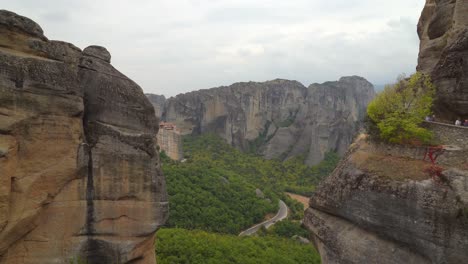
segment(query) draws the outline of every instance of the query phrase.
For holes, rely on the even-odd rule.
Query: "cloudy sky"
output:
[[[0,0],[0,8],[10,10],[33,19],[41,25],[49,39],[56,39],[70,42],[81,48],[94,44],[105,46],[111,52],[113,65],[141,85],[145,92],[171,96],[184,92],[230,84],[241,81],[263,81],[278,78],[298,80],[307,86],[311,83],[335,80],[342,76],[359,75],[376,84],[384,84],[392,81],[401,73],[409,74],[415,71],[419,43],[416,31],[416,25],[425,1],[421,0],[173,0],[86,0],[75,1],[55,0]]]

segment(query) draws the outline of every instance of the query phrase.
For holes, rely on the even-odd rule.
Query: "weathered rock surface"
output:
[[[419,157],[399,157],[388,144],[385,149],[361,137],[351,148],[336,170],[319,186],[310,201],[310,208],[306,210],[304,223],[314,236],[314,242],[319,250],[324,263],[464,263],[468,258],[468,191],[468,172],[465,167],[468,163],[468,150],[464,150],[465,160],[451,167],[445,166],[444,176],[446,183],[435,183],[424,170],[430,165],[422,160],[424,153]],[[400,146],[400,153],[410,153],[413,151],[403,151]]]
[[[305,107],[300,109],[293,124],[286,128],[279,128],[279,133],[277,137],[273,137],[271,141],[266,145],[264,153],[266,157],[271,158],[278,157],[270,153],[280,153],[276,148],[283,140],[282,136],[286,134],[292,135],[287,138],[295,143],[287,147],[291,150],[287,153],[287,157],[306,154],[306,163],[310,165],[316,164],[323,160],[324,156],[327,151],[332,151],[337,152],[340,156],[344,154],[356,135],[361,126],[365,116],[368,103],[372,100],[375,95],[373,85],[361,77],[353,76],[351,77],[343,77],[338,81],[319,84],[313,84],[309,86],[305,103]]]
[[[182,133],[216,133],[232,145],[244,150],[253,150],[269,159],[274,158],[283,159],[303,154],[307,164],[313,165],[321,161],[327,151],[334,151],[343,154],[355,135],[365,114],[367,104],[374,96],[374,90],[372,84],[360,77],[342,77],[338,82],[327,82],[323,84],[312,84],[308,89],[298,82],[279,79],[262,83],[251,82],[234,84],[230,86],[197,91],[179,95],[168,99],[164,102],[162,119],[176,124]],[[156,99],[152,102],[157,104]]]
[[[426,0],[426,4],[422,12],[418,27],[418,32],[421,43],[417,69],[432,76],[433,81],[437,88],[437,101],[436,105],[438,114],[448,119],[453,120],[458,117],[468,116],[468,8],[468,2],[465,0]]]
[[[465,263],[468,259],[468,149],[464,140],[466,129],[443,124],[430,123],[425,126],[433,130],[438,142],[446,146],[446,150],[438,159],[438,165],[443,168],[441,180],[436,181],[431,178],[427,171],[431,164],[423,161],[426,151],[425,147],[407,147],[373,142],[361,137],[350,149],[335,171],[321,183],[310,200],[310,205],[305,214],[304,224],[312,231],[315,243],[321,254],[324,263]],[[437,88],[437,97],[436,110],[440,116],[452,119],[458,115],[468,114],[468,24],[468,2],[463,0],[427,0],[418,27],[418,33],[421,40],[418,70],[430,74]]]
[[[164,95],[146,94],[149,100],[152,104],[155,110],[155,114],[158,119],[160,119],[161,118],[163,114],[164,108],[166,101],[166,99]]]
[[[1,9],[0,14],[0,232],[0,263],[67,263],[71,260],[84,260],[88,263],[155,263],[153,243],[155,230],[165,221],[167,214],[167,201],[164,179],[160,169],[156,138],[158,124],[153,108],[139,86],[111,66],[109,52],[103,47],[91,46],[82,51],[69,43],[47,40],[39,26],[29,19]]]

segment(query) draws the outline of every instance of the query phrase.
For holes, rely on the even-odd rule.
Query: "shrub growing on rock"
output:
[[[378,129],[380,138],[391,143],[429,143],[432,138],[432,133],[428,130],[420,126],[426,116],[431,115],[431,109],[433,104],[435,89],[431,81],[429,76],[418,72],[414,74],[408,79],[400,78],[395,85],[388,86],[380,93],[376,97],[369,105],[367,111],[369,117]]]

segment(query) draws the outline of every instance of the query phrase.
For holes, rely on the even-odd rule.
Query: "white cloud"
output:
[[[415,70],[418,48],[416,29],[417,21],[425,0],[289,0],[176,0],[141,0],[137,1],[123,0],[88,0],[72,1],[50,0],[0,0],[1,7],[29,17],[41,25],[49,38],[69,41],[82,48],[94,44],[106,46],[111,52],[113,64],[120,70],[141,85],[146,92],[171,95],[192,90],[230,84],[239,81],[261,81],[277,78],[295,79],[307,85],[311,83],[337,79],[344,75],[358,74],[377,84],[390,82],[401,72],[409,73]]]

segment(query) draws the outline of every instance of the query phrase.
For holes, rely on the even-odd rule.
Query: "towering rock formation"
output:
[[[422,12],[418,27],[418,34],[421,40],[419,57],[417,70],[430,74],[437,88],[437,112],[445,118],[453,120],[458,117],[463,117],[468,116],[468,8],[468,2],[464,0],[426,0],[426,4]]]
[[[182,133],[215,133],[219,135],[232,145],[244,150],[253,150],[267,158],[286,158],[304,154],[306,163],[312,165],[321,161],[327,151],[336,151],[343,154],[355,135],[364,116],[367,104],[374,96],[373,85],[360,77],[342,77],[338,82],[327,82],[323,84],[312,84],[308,89],[298,82],[279,79],[262,83],[251,82],[245,83],[237,83],[230,86],[197,91],[179,95],[168,99],[164,104],[163,120],[177,124]]]
[[[0,237],[0,263],[67,263],[71,260],[83,260],[87,263],[155,263],[153,244],[155,231],[165,221],[167,214],[167,201],[164,178],[161,172],[156,144],[158,125],[153,108],[139,86],[112,67],[110,63],[111,56],[104,47],[91,46],[82,51],[68,42],[48,41],[39,25],[27,18],[2,10],[0,14]]]
[[[365,116],[368,103],[372,100],[375,95],[373,85],[361,77],[353,76],[351,77],[343,77],[338,81],[319,84],[313,84],[309,86],[305,99],[304,104],[299,110],[291,126],[276,128],[276,132],[273,136],[270,141],[266,143],[263,153],[267,158],[273,158],[280,157],[286,153],[288,157],[304,154],[306,155],[306,163],[310,165],[316,164],[323,160],[324,156],[327,151],[334,151],[341,155],[345,153],[348,147],[352,142],[362,124]],[[284,149],[277,147],[282,145]],[[285,142],[290,142],[290,144],[285,144]]]
[[[390,145],[370,140],[363,135],[351,147],[335,171],[321,183],[310,200],[310,205],[305,214],[304,224],[312,231],[315,243],[321,254],[323,263],[456,263],[465,263],[468,259],[468,129],[444,124],[426,124],[435,133],[436,141],[445,146],[445,151],[437,160],[441,172],[439,176],[429,173],[434,170],[431,163],[423,161],[427,152],[425,147]],[[468,2],[464,0],[427,0],[418,28],[421,43],[418,70],[431,74],[437,88],[437,112],[447,118],[468,114]]]

